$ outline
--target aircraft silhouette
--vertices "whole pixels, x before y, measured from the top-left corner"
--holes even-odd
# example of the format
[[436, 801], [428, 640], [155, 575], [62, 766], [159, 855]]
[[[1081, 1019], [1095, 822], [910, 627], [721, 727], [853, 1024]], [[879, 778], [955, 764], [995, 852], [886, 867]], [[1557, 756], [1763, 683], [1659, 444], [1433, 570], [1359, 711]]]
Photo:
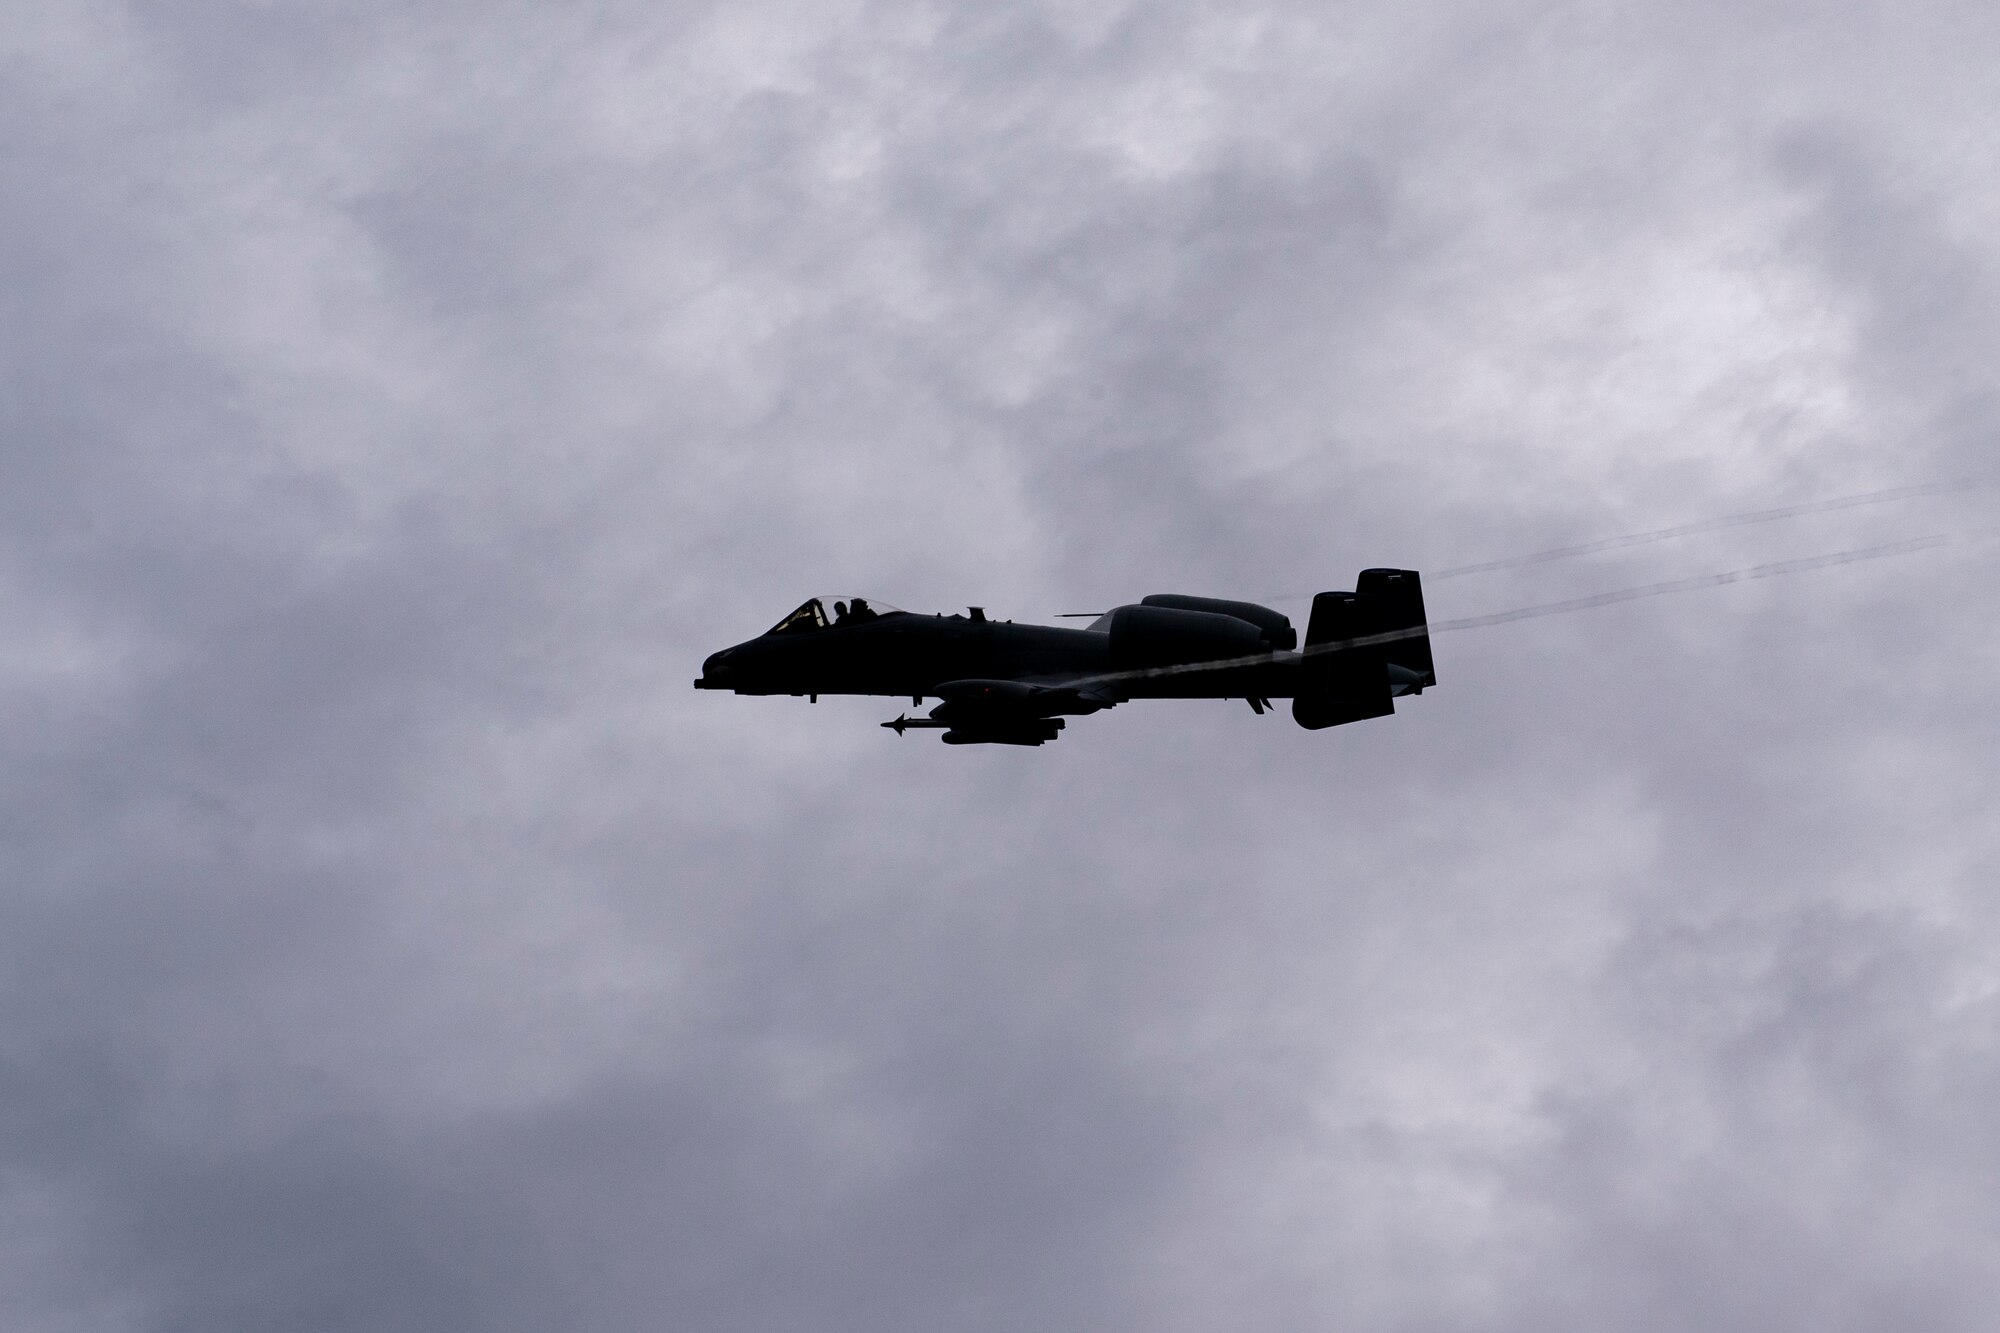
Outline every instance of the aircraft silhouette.
[[1083, 629], [993, 621], [977, 606], [962, 615], [919, 615], [862, 599], [810, 598], [763, 635], [708, 656], [694, 687], [748, 694], [866, 694], [942, 700], [922, 719], [903, 715], [882, 725], [895, 731], [937, 729], [948, 744], [1040, 745], [1057, 737], [1067, 716], [1087, 715], [1138, 698], [1243, 698], [1261, 715], [1275, 698], [1290, 698], [1298, 725], [1314, 730], [1393, 713], [1395, 696], [1417, 694], [1436, 681], [1419, 574], [1411, 569], [1362, 570], [1352, 592], [1322, 592], [1314, 598], [1303, 650], [1286, 615], [1250, 602], [1160, 593], [1104, 613]]

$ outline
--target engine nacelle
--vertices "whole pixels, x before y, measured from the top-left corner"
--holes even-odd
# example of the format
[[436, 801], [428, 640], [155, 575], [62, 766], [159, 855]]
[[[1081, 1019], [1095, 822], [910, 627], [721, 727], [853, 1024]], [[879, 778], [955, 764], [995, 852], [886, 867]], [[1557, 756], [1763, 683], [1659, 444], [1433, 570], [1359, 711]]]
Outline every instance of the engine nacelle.
[[1230, 615], [1141, 603], [1119, 607], [1110, 615], [1109, 652], [1114, 668], [1125, 669], [1178, 665], [1253, 656], [1269, 651], [1270, 647], [1258, 625]]
[[1257, 604], [1240, 601], [1175, 594], [1154, 594], [1142, 598], [1141, 605], [1210, 613], [1228, 616], [1255, 625], [1260, 631], [1265, 644], [1274, 649], [1290, 650], [1296, 647], [1298, 639], [1297, 632], [1287, 617], [1278, 611]]

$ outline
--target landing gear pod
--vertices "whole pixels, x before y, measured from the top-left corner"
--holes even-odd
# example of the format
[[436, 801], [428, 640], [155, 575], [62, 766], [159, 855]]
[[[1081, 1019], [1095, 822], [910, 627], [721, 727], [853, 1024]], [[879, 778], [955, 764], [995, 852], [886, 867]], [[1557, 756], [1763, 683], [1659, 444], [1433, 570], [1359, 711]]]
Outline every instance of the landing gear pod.
[[1038, 746], [1055, 739], [1066, 724], [1061, 718], [1035, 720], [1009, 726], [971, 728], [961, 725], [945, 732], [941, 738], [944, 743], [955, 745], [980, 744], [1004, 744], [1026, 746]]

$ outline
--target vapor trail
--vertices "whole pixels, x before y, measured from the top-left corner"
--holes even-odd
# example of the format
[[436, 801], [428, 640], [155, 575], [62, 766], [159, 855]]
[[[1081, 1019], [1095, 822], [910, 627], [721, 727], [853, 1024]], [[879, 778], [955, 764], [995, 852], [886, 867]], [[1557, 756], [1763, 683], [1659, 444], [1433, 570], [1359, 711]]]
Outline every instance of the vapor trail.
[[[1391, 643], [1420, 636], [1481, 628], [1539, 617], [1566, 614], [1608, 605], [1916, 553], [1952, 544], [1953, 538], [1940, 533], [1885, 544], [1773, 562], [1744, 569], [1692, 576], [1486, 614], [1432, 622], [1427, 626], [1401, 629], [1308, 646], [1301, 655], [1312, 655]], [[1083, 686], [1254, 666], [1271, 660], [1268, 653], [1237, 658], [1112, 672], [1074, 682]]]
[[[1701, 589], [1917, 552], [1950, 544], [1952, 539], [1940, 533], [1927, 536], [1859, 549], [1780, 561], [1740, 570], [1682, 578], [1511, 610], [1433, 623], [1429, 630], [1434, 633], [1469, 629], [1570, 612], [1661, 595]], [[1374, 636], [1356, 643], [1384, 642], [1409, 635], [1400, 633], [1393, 636]]]
[[1426, 575], [1434, 580], [1521, 567], [1602, 552], [1633, 547], [1691, 535], [1900, 500], [1918, 498], [1970, 489], [1979, 484], [1964, 478], [1914, 485], [1745, 513], [1613, 537], [1517, 556], [1438, 570]]

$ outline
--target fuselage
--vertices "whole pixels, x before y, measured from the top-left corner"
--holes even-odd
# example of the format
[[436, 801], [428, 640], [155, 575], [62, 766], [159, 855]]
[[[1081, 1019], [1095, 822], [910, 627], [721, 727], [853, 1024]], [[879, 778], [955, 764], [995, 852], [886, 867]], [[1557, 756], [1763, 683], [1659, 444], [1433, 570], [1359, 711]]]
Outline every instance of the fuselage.
[[1214, 668], [1198, 663], [1136, 663], [1113, 660], [1111, 635], [1102, 631], [987, 620], [963, 615], [925, 615], [891, 611], [860, 623], [830, 624], [804, 632], [767, 634], [720, 651], [706, 659], [697, 688], [732, 690], [740, 694], [935, 696], [943, 683], [975, 679], [1089, 685], [1121, 698], [1294, 697], [1301, 655], [1287, 650], [1235, 656]]

